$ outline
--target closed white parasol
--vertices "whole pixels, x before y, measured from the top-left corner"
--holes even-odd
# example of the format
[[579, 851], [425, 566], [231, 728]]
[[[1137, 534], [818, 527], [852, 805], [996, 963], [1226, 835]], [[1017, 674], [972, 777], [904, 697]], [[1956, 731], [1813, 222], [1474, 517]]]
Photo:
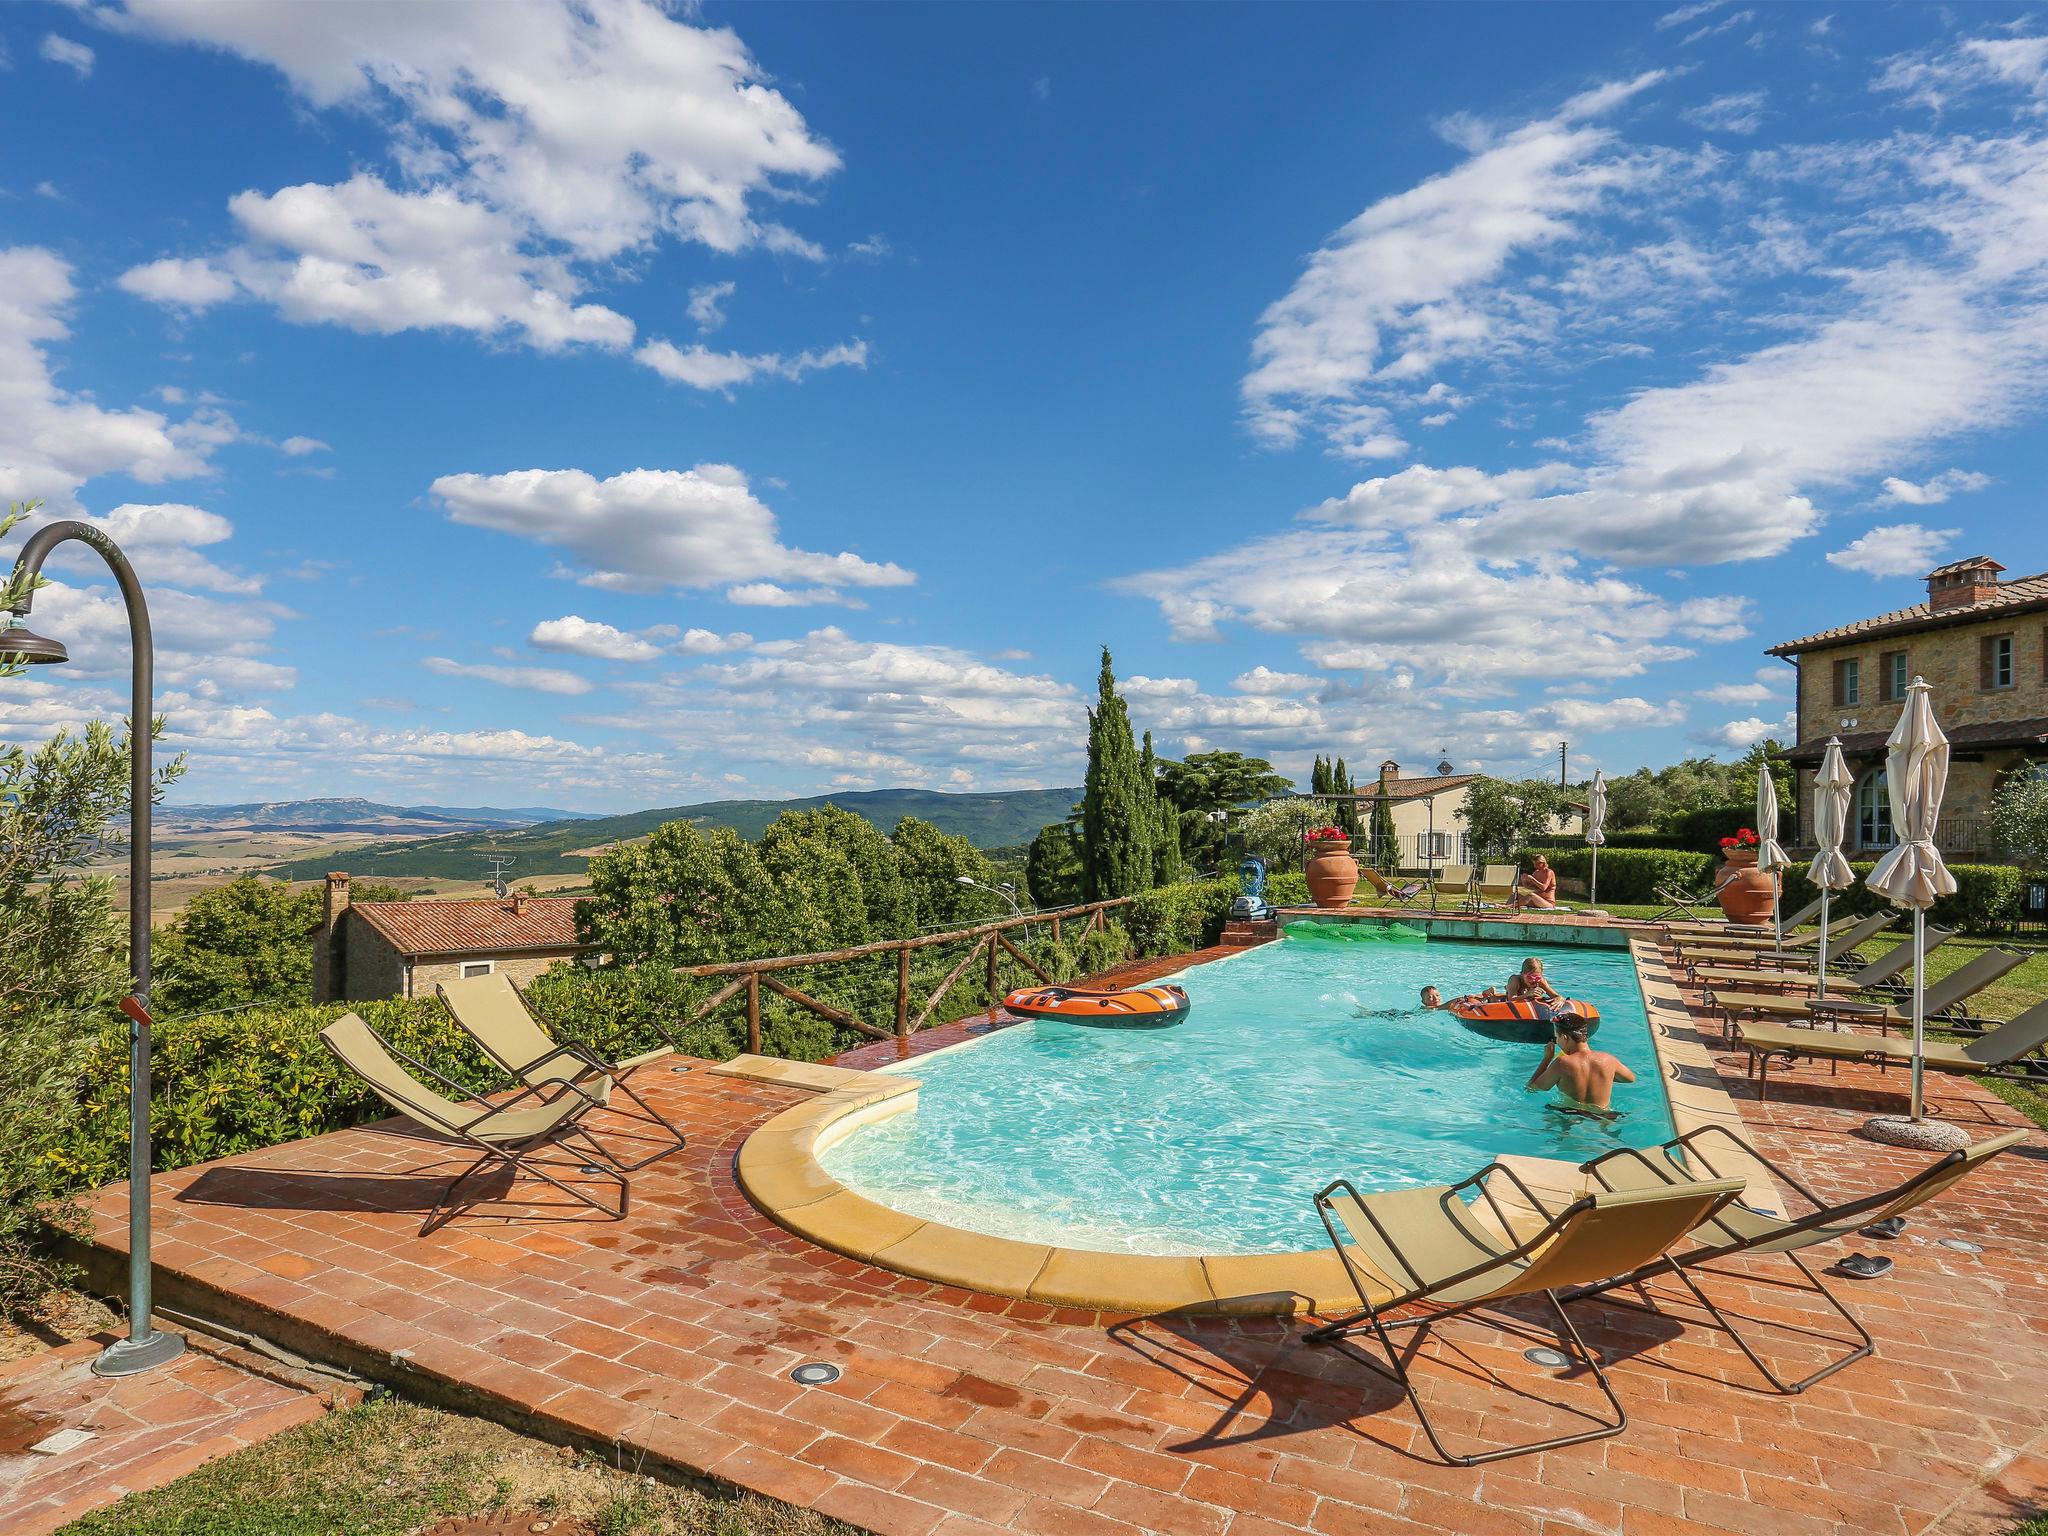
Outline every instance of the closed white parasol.
[[1591, 869], [1589, 885], [1589, 906], [1597, 904], [1597, 882], [1599, 849], [1605, 844], [1604, 825], [1607, 802], [1607, 789], [1603, 773], [1596, 770], [1589, 792], [1585, 839], [1591, 849]]
[[1769, 764], [1759, 764], [1756, 795], [1756, 832], [1759, 843], [1757, 868], [1772, 876], [1772, 910], [1775, 947], [1782, 949], [1782, 872], [1791, 862], [1777, 841], [1779, 803], [1774, 779]]
[[[1913, 910], [1914, 967], [1912, 997], [1913, 1047], [1909, 1144], [1926, 1145], [1936, 1128], [1926, 1126], [1923, 1117], [1925, 948], [1925, 912], [1934, 902], [1958, 889], [1934, 841], [1949, 769], [1950, 745], [1934, 716], [1930, 686], [1917, 675], [1908, 686], [1905, 707], [1887, 742], [1887, 778], [1893, 825], [1898, 841], [1866, 878], [1866, 884], [1898, 906]], [[1882, 1136], [1880, 1120], [1865, 1129]], [[1941, 1139], [1940, 1146], [1963, 1144]], [[1938, 1131], [1961, 1133], [1944, 1126]]]
[[1854, 781], [1847, 767], [1838, 737], [1829, 739], [1816, 782], [1816, 831], [1818, 850], [1809, 868], [1808, 877], [1821, 892], [1821, 930], [1823, 941], [1817, 964], [1817, 994], [1825, 999], [1827, 976], [1825, 938], [1830, 930], [1830, 900], [1832, 892], [1849, 888], [1854, 882], [1853, 872], [1841, 848], [1845, 837]]

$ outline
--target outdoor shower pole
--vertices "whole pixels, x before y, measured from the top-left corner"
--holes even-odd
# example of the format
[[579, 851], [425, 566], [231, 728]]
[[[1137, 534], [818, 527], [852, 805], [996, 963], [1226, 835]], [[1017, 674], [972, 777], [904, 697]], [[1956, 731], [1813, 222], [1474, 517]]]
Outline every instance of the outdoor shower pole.
[[[150, 1016], [153, 759], [153, 635], [145, 598], [132, 566], [117, 544], [95, 525], [67, 519], [40, 527], [24, 542], [13, 571], [28, 588], [13, 605], [16, 617], [27, 618], [33, 603], [33, 583], [53, 548], [72, 539], [90, 546], [107, 563], [122, 594], [131, 635], [129, 929], [134, 1008], [127, 1007], [130, 1040], [129, 1229], [129, 1335], [108, 1345], [92, 1363], [96, 1375], [124, 1376], [152, 1369], [182, 1355], [186, 1342], [180, 1335], [155, 1331], [152, 1325], [151, 1248]], [[46, 646], [30, 659], [53, 662], [68, 659], [61, 646]]]

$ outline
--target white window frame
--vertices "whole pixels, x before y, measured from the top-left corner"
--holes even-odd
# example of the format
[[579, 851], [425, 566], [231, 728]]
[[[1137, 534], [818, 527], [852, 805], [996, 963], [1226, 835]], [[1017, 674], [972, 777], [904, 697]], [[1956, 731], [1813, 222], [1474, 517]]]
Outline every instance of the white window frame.
[[2002, 635], [1991, 638], [1993, 660], [1991, 687], [1995, 690], [2009, 689], [2015, 685], [2015, 648], [2013, 635]]
[[460, 973], [461, 979], [473, 979], [495, 974], [495, 961], [488, 960], [460, 962]]
[[1840, 662], [1842, 682], [1842, 702], [1844, 706], [1855, 706], [1861, 703], [1861, 679], [1860, 658], [1847, 658]]

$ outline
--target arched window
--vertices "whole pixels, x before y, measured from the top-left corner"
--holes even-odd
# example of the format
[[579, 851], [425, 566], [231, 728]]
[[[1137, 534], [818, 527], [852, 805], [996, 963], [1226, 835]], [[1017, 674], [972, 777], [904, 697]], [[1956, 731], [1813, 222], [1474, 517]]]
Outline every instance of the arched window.
[[1887, 772], [1883, 766], [1866, 773], [1859, 782], [1856, 793], [1857, 829], [1857, 845], [1863, 849], [1889, 849], [1896, 841], [1892, 824]]

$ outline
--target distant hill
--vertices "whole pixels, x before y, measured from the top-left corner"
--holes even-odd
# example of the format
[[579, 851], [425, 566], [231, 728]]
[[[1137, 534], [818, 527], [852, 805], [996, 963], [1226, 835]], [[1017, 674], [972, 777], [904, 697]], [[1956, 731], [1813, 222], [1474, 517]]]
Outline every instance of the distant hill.
[[166, 804], [157, 808], [155, 819], [159, 829], [181, 831], [274, 831], [435, 835], [443, 833], [519, 827], [587, 818], [589, 813], [542, 807], [525, 808], [394, 806], [352, 797], [234, 804]]
[[353, 875], [375, 879], [403, 876], [475, 879], [485, 870], [484, 855], [509, 856], [508, 879], [585, 871], [590, 851], [644, 837], [664, 823], [682, 820], [704, 827], [727, 826], [752, 839], [784, 811], [814, 809], [830, 804], [860, 815], [887, 832], [905, 815], [915, 816], [986, 849], [1026, 843], [1044, 824], [1064, 819], [1082, 793], [1079, 787], [963, 795], [906, 788], [851, 792], [797, 799], [720, 801], [496, 831], [488, 830], [356, 846], [343, 855], [327, 854], [276, 865], [268, 872], [291, 879], [315, 879], [342, 860]]

